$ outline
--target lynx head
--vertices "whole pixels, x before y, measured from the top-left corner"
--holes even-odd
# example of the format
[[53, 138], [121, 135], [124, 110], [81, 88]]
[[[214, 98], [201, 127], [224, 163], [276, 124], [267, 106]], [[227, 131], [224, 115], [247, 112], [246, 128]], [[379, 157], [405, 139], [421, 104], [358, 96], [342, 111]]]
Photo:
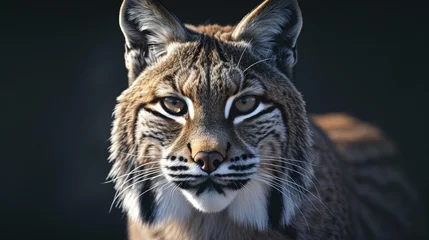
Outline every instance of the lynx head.
[[308, 186], [313, 173], [311, 166], [313, 155], [309, 126], [302, 97], [292, 84], [293, 68], [297, 60], [296, 44], [302, 23], [299, 7], [294, 0], [266, 0], [234, 27], [184, 25], [155, 0], [124, 0], [120, 13], [120, 25], [125, 37], [125, 57], [130, 87], [119, 96], [115, 110], [110, 149], [113, 165], [110, 175], [114, 180], [118, 198], [129, 217], [147, 224], [186, 219], [191, 213], [210, 214], [225, 213], [236, 222], [262, 230], [272, 225], [287, 224], [294, 215], [303, 193]]

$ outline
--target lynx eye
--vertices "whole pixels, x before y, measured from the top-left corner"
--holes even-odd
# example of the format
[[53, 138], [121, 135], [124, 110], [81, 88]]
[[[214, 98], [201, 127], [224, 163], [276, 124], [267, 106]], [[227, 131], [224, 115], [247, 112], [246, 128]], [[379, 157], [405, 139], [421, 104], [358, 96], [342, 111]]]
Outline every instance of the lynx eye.
[[176, 97], [166, 97], [162, 99], [161, 98], [160, 102], [163, 109], [168, 113], [175, 116], [181, 116], [187, 113], [187, 106], [184, 100], [181, 99]]
[[234, 107], [239, 114], [246, 114], [250, 113], [256, 109], [259, 104], [259, 100], [254, 96], [243, 96], [245, 97], [238, 98], [234, 103]]

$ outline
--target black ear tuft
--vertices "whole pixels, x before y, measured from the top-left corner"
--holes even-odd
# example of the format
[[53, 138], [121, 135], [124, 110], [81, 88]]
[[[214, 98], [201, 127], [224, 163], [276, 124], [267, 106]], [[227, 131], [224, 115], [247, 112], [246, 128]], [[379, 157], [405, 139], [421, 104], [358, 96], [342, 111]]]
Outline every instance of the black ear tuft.
[[172, 14], [165, 9], [161, 4], [154, 0], [124, 0], [121, 7], [120, 14], [120, 26], [126, 40], [125, 58], [126, 62], [126, 66], [129, 71], [129, 83], [132, 83], [139, 74], [149, 65], [165, 54], [168, 45], [174, 42], [185, 42], [188, 38], [188, 32], [180, 21]]
[[293, 68], [297, 61], [297, 55], [296, 51], [297, 40], [302, 27], [302, 18], [300, 9], [296, 0], [265, 0], [264, 2], [243, 18], [239, 24], [235, 28], [232, 36], [234, 40], [250, 42], [253, 52], [263, 58], [275, 58], [277, 68], [291, 78], [293, 74]]

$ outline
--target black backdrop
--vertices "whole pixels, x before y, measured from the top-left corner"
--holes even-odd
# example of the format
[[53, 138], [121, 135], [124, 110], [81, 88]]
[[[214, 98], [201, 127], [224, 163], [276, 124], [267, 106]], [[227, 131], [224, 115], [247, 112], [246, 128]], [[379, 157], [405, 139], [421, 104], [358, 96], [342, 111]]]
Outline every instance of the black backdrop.
[[[116, 98], [126, 86], [127, 80], [123, 60], [123, 38], [118, 25], [119, 0], [77, 1], [11, 1], [2, 3], [0, 10], [1, 100], [1, 201], [1, 235], [6, 234], [2, 239], [23, 239], [27, 237], [50, 239], [125, 239], [125, 218], [118, 209], [108, 212], [114, 194], [111, 184], [102, 184], [110, 168], [107, 162], [111, 114]], [[396, 141], [402, 152], [401, 166], [421, 193], [424, 201], [428, 200], [427, 188], [429, 151], [427, 142], [428, 59], [426, 43], [429, 39], [426, 31], [428, 22], [425, 17], [428, 9], [423, 3], [399, 1], [365, 0], [358, 1], [302, 0], [300, 4], [304, 15], [304, 26], [299, 43], [299, 63], [297, 67], [297, 86], [303, 92], [310, 112], [344, 111], [379, 125]], [[234, 24], [261, 1], [256, 0], [178, 1], [161, 1], [184, 22]]]

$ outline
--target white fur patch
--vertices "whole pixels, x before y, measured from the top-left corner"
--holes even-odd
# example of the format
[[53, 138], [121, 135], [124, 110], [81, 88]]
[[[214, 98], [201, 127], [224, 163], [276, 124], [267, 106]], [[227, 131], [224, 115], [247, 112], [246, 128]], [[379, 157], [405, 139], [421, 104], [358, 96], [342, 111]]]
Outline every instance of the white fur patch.
[[287, 187], [284, 187], [283, 190], [283, 210], [281, 222], [285, 225], [288, 225], [292, 219], [295, 215], [295, 209], [298, 208], [297, 203], [298, 202], [295, 196], [291, 194], [290, 189], [287, 189]]
[[237, 223], [242, 225], [251, 227], [256, 228], [260, 231], [266, 230], [268, 226], [267, 199], [266, 195], [268, 186], [265, 184], [254, 180], [252, 180], [242, 188], [238, 193], [234, 200], [228, 208], [228, 215]]
[[140, 213], [139, 196], [138, 198], [139, 193], [134, 189], [130, 189], [132, 190], [127, 191], [124, 196], [125, 196], [122, 202], [123, 209], [126, 210], [127, 213], [130, 218], [135, 221], [140, 221], [140, 217], [141, 217]]
[[190, 203], [197, 209], [203, 212], [208, 213], [212, 213], [221, 211], [227, 207], [232, 201], [235, 197], [239, 191], [233, 191], [224, 189], [225, 194], [219, 194], [216, 190], [212, 189], [209, 192], [206, 190], [197, 197], [194, 192], [191, 192], [187, 190], [182, 190], [183, 194]]
[[167, 223], [169, 220], [182, 221], [186, 220], [191, 214], [193, 209], [189, 202], [185, 198], [179, 190], [177, 186], [171, 183], [170, 182], [170, 186], [164, 189], [160, 188], [155, 190], [156, 194], [155, 198], [157, 203], [155, 219], [154, 220], [154, 224], [158, 225], [159, 224]]

